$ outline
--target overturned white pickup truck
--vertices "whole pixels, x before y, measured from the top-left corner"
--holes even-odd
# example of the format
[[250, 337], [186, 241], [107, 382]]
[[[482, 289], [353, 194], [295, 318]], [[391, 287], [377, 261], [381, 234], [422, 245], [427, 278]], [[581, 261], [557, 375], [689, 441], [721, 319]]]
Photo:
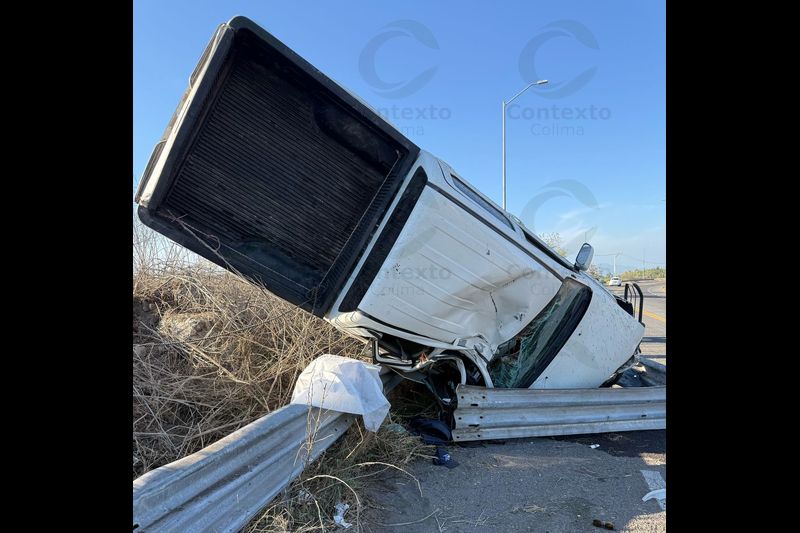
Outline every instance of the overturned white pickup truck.
[[446, 163], [416, 146], [359, 99], [349, 93], [250, 20], [238, 16], [218, 28], [191, 77], [190, 84], [149, 161], [136, 196], [141, 220], [148, 226], [210, 260], [266, 287], [270, 292], [326, 320], [341, 330], [372, 343], [375, 360], [427, 385], [445, 405], [453, 403], [457, 384], [523, 388], [590, 388], [610, 384], [636, 360], [644, 327], [634, 316], [632, 304], [611, 294], [583, 271], [591, 260], [591, 246], [585, 245], [573, 266], [524, 227], [517, 218], [499, 208]]

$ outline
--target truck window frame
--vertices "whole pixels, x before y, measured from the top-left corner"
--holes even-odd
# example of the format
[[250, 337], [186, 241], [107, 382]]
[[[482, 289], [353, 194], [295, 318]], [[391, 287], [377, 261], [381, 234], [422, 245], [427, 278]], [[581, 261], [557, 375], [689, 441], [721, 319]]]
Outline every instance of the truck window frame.
[[452, 172], [450, 172], [450, 176], [453, 181], [453, 187], [484, 210], [506, 225], [511, 231], [516, 233], [515, 227], [511, 221], [501, 210], [494, 206], [474, 189]]

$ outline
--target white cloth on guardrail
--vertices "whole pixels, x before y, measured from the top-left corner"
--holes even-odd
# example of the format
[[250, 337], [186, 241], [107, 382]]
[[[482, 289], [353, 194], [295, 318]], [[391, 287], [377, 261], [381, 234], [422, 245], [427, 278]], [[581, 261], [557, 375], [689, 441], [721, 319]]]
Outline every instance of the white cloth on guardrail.
[[298, 377], [290, 403], [306, 405], [342, 412], [362, 415], [365, 428], [376, 433], [388, 413], [390, 405], [383, 393], [383, 386], [379, 374], [380, 367], [353, 359], [329, 354], [325, 354], [314, 360]]

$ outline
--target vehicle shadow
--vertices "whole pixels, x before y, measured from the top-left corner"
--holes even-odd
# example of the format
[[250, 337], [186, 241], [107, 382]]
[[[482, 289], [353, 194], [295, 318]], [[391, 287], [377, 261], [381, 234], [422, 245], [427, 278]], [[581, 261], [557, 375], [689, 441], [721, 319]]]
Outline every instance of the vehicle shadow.
[[652, 430], [648, 431], [638, 431], [581, 435], [554, 437], [549, 438], [560, 441], [574, 442], [587, 445], [600, 444], [600, 448], [611, 455], [625, 457], [637, 457], [643, 453], [655, 453], [662, 454], [666, 453], [666, 430]]

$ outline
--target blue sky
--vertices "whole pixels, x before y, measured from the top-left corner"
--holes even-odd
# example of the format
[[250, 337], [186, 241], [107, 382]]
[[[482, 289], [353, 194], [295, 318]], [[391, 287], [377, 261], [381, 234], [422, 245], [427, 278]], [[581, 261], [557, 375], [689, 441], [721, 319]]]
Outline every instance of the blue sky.
[[494, 3], [473, 1], [321, 2], [134, 0], [134, 137], [133, 152], [134, 182], [138, 182], [152, 148], [159, 139], [188, 82], [189, 76], [217, 25], [238, 14], [249, 17], [338, 82], [374, 106], [414, 142], [449, 163], [461, 175], [500, 205], [501, 201], [501, 103], [538, 78], [549, 79], [550, 85], [531, 88], [507, 108], [507, 208], [538, 233], [559, 231], [572, 258], [585, 238], [595, 247], [595, 263], [610, 270], [612, 253], [622, 252], [617, 259], [617, 270], [665, 263], [666, 222], [665, 1], [509, 1]]

